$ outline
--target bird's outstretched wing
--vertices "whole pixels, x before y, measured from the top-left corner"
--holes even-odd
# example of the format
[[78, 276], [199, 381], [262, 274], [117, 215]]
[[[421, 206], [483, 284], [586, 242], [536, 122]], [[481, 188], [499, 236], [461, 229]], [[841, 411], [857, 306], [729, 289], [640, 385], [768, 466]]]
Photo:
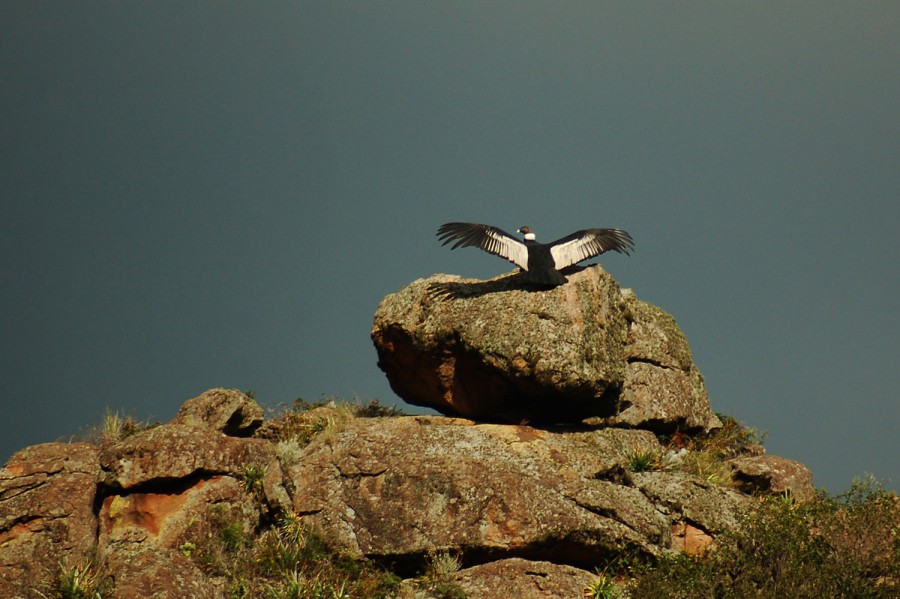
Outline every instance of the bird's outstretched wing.
[[577, 231], [550, 244], [550, 251], [554, 261], [555, 268], [559, 270], [611, 250], [629, 255], [634, 246], [631, 236], [626, 232], [620, 229], [595, 228]]
[[460, 247], [476, 246], [489, 253], [503, 258], [526, 270], [528, 266], [528, 251], [526, 246], [520, 241], [508, 233], [498, 228], [484, 224], [451, 222], [439, 227], [437, 234], [443, 245], [453, 243], [450, 249], [456, 249]]

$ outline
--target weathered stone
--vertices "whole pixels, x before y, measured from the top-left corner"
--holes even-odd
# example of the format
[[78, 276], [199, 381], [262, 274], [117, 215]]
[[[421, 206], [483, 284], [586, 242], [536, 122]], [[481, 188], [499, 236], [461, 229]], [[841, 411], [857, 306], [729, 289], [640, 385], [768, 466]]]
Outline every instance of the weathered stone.
[[264, 468], [276, 459], [273, 445], [262, 439], [228, 437], [223, 434], [181, 424], [166, 424], [133, 435], [120, 442], [103, 448], [100, 455], [103, 481], [107, 487], [126, 489], [160, 480], [184, 479], [189, 477], [208, 478], [215, 475], [223, 474], [240, 478], [248, 467]]
[[628, 364], [628, 371], [617, 413], [605, 421], [611, 425], [625, 425], [663, 432], [675, 430], [708, 430], [722, 425], [710, 409], [704, 386], [697, 372], [693, 370], [684, 371], [679, 369], [660, 367], [649, 363], [633, 362]]
[[103, 569], [112, 575], [114, 582], [114, 596], [118, 599], [144, 599], [150, 597], [164, 599], [194, 598], [201, 599], [220, 599], [226, 596], [224, 589], [210, 579], [188, 559], [176, 551], [133, 543], [120, 543], [108, 549], [103, 562]]
[[737, 527], [741, 517], [751, 505], [750, 498], [737, 492], [719, 487], [690, 474], [679, 472], [646, 472], [633, 474], [631, 478], [634, 484], [655, 506], [675, 523], [686, 522], [710, 534], [714, 535]]
[[465, 420], [429, 416], [351, 421], [344, 430], [325, 439], [314, 439], [299, 465], [289, 472], [296, 488], [293, 508], [345, 552], [382, 560], [413, 563], [434, 550], [453, 547], [475, 560], [519, 556], [587, 566], [626, 546], [646, 555], [656, 554], [670, 540], [670, 522], [653, 511], [652, 504], [641, 494], [596, 478], [624, 473], [628, 449], [643, 450], [659, 449], [658, 441], [648, 432], [606, 429], [586, 432], [554, 432], [522, 426], [478, 424]]
[[687, 371], [694, 366], [693, 358], [686, 338], [673, 317], [659, 307], [638, 300], [633, 291], [625, 288], [621, 293], [625, 315], [628, 325], [628, 336], [626, 348], [626, 357], [631, 361], [650, 363], [665, 368]]
[[501, 597], [513, 597], [520, 599], [580, 598], [585, 596], [584, 589], [596, 579], [596, 575], [579, 568], [542, 561], [531, 561], [519, 558], [511, 558], [496, 561], [462, 570], [450, 578], [472, 599], [495, 599]]
[[[679, 472], [629, 472], [633, 455], [662, 455], [663, 449], [652, 432], [627, 427], [543, 426], [477, 423], [466, 419], [429, 416], [353, 419], [336, 407], [319, 408], [258, 429], [253, 438], [232, 437], [193, 419], [202, 402], [195, 402], [177, 422], [159, 426], [99, 447], [86, 444], [45, 444], [19, 451], [0, 472], [0, 596], [18, 598], [47, 592], [63, 567], [89, 563], [116, 597], [224, 597], [224, 580], [207, 577], [186, 557], [202, 543], [239, 522], [249, 539], [279, 512], [295, 512], [340, 551], [377, 560], [402, 576], [414, 575], [436, 552], [449, 551], [471, 566], [449, 577], [472, 597], [578, 597], [594, 577], [586, 570], [623, 553], [647, 557], [674, 549], [693, 554], [705, 552], [718, 534], [734, 528], [753, 502], [748, 496]], [[631, 331], [623, 348], [624, 392], [615, 398], [619, 412], [600, 423], [655, 427], [657, 416], [645, 405], [666, 397], [677, 406], [665, 419], [681, 430], [711, 426], [687, 415], [706, 401], [701, 382], [673, 320], [657, 309], [636, 303], [625, 294], [622, 311]], [[735, 479], [748, 492], [791, 493], [800, 500], [814, 493], [807, 469], [794, 461], [772, 456], [743, 457], [731, 461]], [[627, 394], [644, 384], [652, 397], [628, 406]], [[422, 596], [423, 589], [407, 582], [399, 596]], [[208, 421], [240, 421], [218, 415]], [[216, 389], [200, 397], [220, 397]]]
[[74, 562], [86, 556], [94, 543], [97, 521], [93, 511], [97, 478], [99, 471], [97, 446], [81, 443], [48, 443], [25, 448], [12, 456], [0, 473], [0, 597], [29, 596], [38, 582], [56, 574], [60, 562], [70, 557]]
[[210, 527], [211, 507], [221, 510], [227, 508], [229, 519], [235, 522], [241, 521], [248, 532], [259, 522], [259, 512], [251, 497], [246, 491], [242, 482], [228, 476], [216, 476], [206, 480], [200, 480], [187, 484], [174, 482], [153, 491], [107, 496], [103, 501], [100, 512], [100, 547], [106, 548], [117, 542], [141, 543], [176, 549], [186, 540], [189, 529], [196, 527]]
[[688, 522], [682, 521], [678, 521], [672, 527], [672, 549], [683, 552], [689, 555], [702, 555], [714, 540], [707, 532]]
[[624, 348], [626, 330], [623, 314], [618, 305], [618, 285], [600, 268], [572, 275], [570, 283], [548, 291], [534, 292], [520, 288], [514, 275], [479, 283], [445, 275], [419, 280], [383, 300], [376, 313], [372, 335], [379, 353], [379, 362], [395, 391], [409, 403], [429, 406], [447, 413], [497, 420], [519, 421], [523, 419], [576, 420], [587, 415], [610, 414], [614, 401], [603, 394], [622, 385], [625, 375]]
[[720, 427], [721, 423], [711, 409], [702, 376], [695, 364], [686, 338], [671, 315], [657, 307], [638, 300], [631, 290], [623, 290], [622, 295], [626, 319], [628, 323], [628, 339], [625, 349], [628, 366], [625, 383], [616, 412], [606, 423], [613, 425], [624, 425], [666, 432], [674, 430], [707, 430]]
[[252, 399], [241, 391], [217, 388], [209, 390], [199, 396], [185, 402], [170, 423], [212, 429], [231, 436], [244, 437], [251, 436], [254, 432], [263, 423], [264, 415], [262, 408]]
[[811, 471], [803, 464], [797, 461], [773, 455], [760, 455], [748, 457], [741, 457], [733, 459], [728, 462], [732, 470], [732, 475], [735, 485], [747, 494], [781, 494], [790, 493], [795, 500], [802, 502], [808, 501], [816, 497], [816, 491], [813, 484]]
[[[709, 429], [720, 425], [709, 407], [707, 395], [685, 339], [672, 318], [663, 311], [635, 299], [633, 293], [620, 291], [617, 283], [598, 265], [571, 274], [567, 283], [551, 290], [532, 291], [522, 288], [516, 275], [481, 282], [441, 274], [414, 282], [380, 302], [371, 334], [383, 369], [393, 389], [408, 403], [431, 407], [443, 413], [491, 421], [573, 422], [591, 417], [605, 419], [608, 424], [648, 425], [657, 430]], [[653, 390], [642, 389], [652, 383]]]

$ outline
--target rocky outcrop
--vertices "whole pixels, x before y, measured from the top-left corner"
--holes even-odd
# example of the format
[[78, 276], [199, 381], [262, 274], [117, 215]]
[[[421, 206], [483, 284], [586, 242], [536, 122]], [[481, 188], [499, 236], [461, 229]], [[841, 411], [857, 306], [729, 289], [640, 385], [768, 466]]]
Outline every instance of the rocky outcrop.
[[[264, 440], [229, 436], [220, 431], [244, 434], [263, 410], [249, 398], [237, 391], [213, 390], [187, 402], [173, 422], [142, 431], [116, 442], [108, 441], [101, 445], [52, 443], [28, 448], [14, 455], [0, 474], [0, 597], [30, 597], [41, 591], [36, 581], [52, 581], [62, 568], [89, 563], [114, 577], [116, 596], [221, 597], [221, 590], [178, 550], [198, 529], [209, 528], [210, 508], [227, 511], [229, 518], [252, 531], [264, 513], [289, 507], [289, 502], [274, 445]], [[250, 468], [262, 474], [258, 491], [247, 492], [244, 481]]]
[[736, 492], [718, 489], [693, 477], [662, 472], [629, 473], [629, 454], [662, 452], [656, 437], [647, 431], [606, 428], [595, 430], [553, 430], [511, 425], [477, 424], [469, 420], [424, 416], [355, 421], [331, 438], [312, 441], [302, 461], [288, 473], [296, 488], [294, 508], [314, 528], [321, 531], [344, 552], [385, 562], [401, 572], [414, 573], [428, 554], [453, 548], [469, 564], [518, 557], [588, 568], [624, 550], [649, 557], [672, 548], [672, 528], [686, 521], [709, 533], [725, 530], [746, 506], [747, 497]]
[[[701, 554], [724, 532], [737, 527], [758, 493], [790, 493], [800, 500], [814, 493], [806, 468], [796, 462], [738, 449], [728, 455], [737, 487], [720, 487], [672, 466], [687, 461], [691, 437], [719, 427], [685, 338], [672, 316], [624, 291], [598, 266], [570, 274], [568, 284], [540, 293], [520, 288], [514, 275], [480, 283], [442, 275], [415, 282], [381, 302], [372, 332], [381, 364], [395, 390], [410, 403], [428, 405], [453, 416], [401, 416], [355, 417], [345, 406], [327, 405], [266, 422], [261, 407], [239, 390], [213, 389], [186, 402], [171, 421], [95, 445], [51, 443], [20, 450], [0, 472], [0, 597], [53, 596], [53, 583], [64, 571], [103, 581], [103, 597], [220, 597], [251, 592], [215, 557], [227, 551], [247, 557], [246, 566], [288, 571], [296, 585], [315, 585], [319, 573], [306, 580], [297, 569], [306, 547], [298, 539], [321, 539], [342, 558], [375, 564], [402, 578], [396, 597], [423, 597], [442, 584], [473, 597], [579, 597], [596, 578], [593, 570], [622, 556], [647, 561], [674, 551]], [[267, 579], [255, 592], [278, 594]], [[671, 433], [669, 448], [660, 445], [659, 433]], [[255, 542], [265, 551], [247, 558]]]
[[106, 446], [101, 450], [99, 458], [102, 470], [102, 481], [105, 487], [127, 491], [135, 488], [167, 483], [173, 480], [203, 480], [219, 475], [241, 477], [246, 469], [251, 465], [265, 466], [274, 460], [274, 450], [270, 444], [260, 439], [230, 437], [217, 432], [179, 424], [166, 424], [133, 435], [120, 442]]
[[610, 429], [590, 432], [551, 432], [528, 427], [476, 424], [468, 420], [431, 417], [401, 417], [377, 422], [357, 420], [327, 442], [314, 440], [301, 463], [288, 473], [297, 487], [293, 508], [347, 553], [399, 563], [413, 573], [426, 554], [446, 548], [462, 549], [466, 560], [480, 562], [517, 555], [585, 565], [594, 563], [616, 548], [632, 546], [649, 555], [668, 545], [669, 524], [640, 493], [608, 481], [624, 472], [627, 451], [659, 447], [654, 436], [648, 432]]
[[376, 313], [372, 334], [381, 366], [394, 390], [408, 403], [431, 407], [443, 413], [496, 422], [574, 422], [589, 418], [610, 425], [638, 427], [659, 431], [706, 430], [720, 425], [710, 408], [702, 377], [692, 359], [687, 341], [671, 316], [625, 291], [598, 265], [570, 275], [568, 284], [538, 292], [522, 288], [515, 274], [483, 282], [442, 275], [414, 282], [383, 300]]
[[98, 447], [84, 443], [47, 443], [24, 449], [12, 456], [0, 473], [0, 597], [23, 596], [31, 591], [30, 582], [44, 580], [64, 557], [70, 555], [87, 555], [96, 539], [97, 521], [95, 501], [99, 472]]
[[[457, 556], [463, 566], [447, 580], [474, 597], [495, 597], [501, 589], [523, 597], [576, 596], [595, 576], [592, 569], [626, 552], [634, 559], [650, 559], [673, 550], [702, 553], [720, 533], [735, 527], [752, 502], [750, 495], [717, 486], [681, 471], [634, 472], [634, 456], [664, 456], [665, 450], [651, 431], [610, 426], [535, 426], [487, 423], [438, 416], [348, 417], [339, 407], [324, 407], [257, 427], [260, 437], [237, 437], [221, 433], [223, 418], [202, 419], [187, 425], [182, 417], [114, 442], [40, 445], [18, 452], [0, 473], [0, 597], [28, 597], [43, 591], [65, 564], [94, 563], [106, 577], [116, 597], [225, 597], [224, 580], [208, 574], [190, 554], [222, 524], [246, 538], [254, 538], [265, 524], [288, 514], [324, 537], [333, 549], [352, 558], [371, 560], [406, 578], [423, 571], [431, 557], [442, 552]], [[279, 456], [284, 443], [297, 445], [290, 461]], [[746, 461], [732, 461], [739, 472], [753, 472]], [[417, 584], [404, 584], [409, 596], [418, 596]]]

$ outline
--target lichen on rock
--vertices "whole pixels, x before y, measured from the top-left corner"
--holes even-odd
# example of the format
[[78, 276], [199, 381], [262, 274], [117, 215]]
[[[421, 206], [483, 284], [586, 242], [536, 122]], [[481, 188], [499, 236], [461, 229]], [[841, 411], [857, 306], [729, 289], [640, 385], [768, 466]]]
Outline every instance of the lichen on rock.
[[416, 281], [380, 302], [371, 331], [381, 366], [394, 390], [408, 403], [430, 407], [446, 414], [497, 422], [575, 422], [591, 417], [607, 424], [665, 430], [708, 430], [720, 425], [710, 408], [702, 377], [693, 361], [686, 339], [670, 314], [637, 299], [630, 290], [621, 290], [615, 280], [598, 265], [570, 274], [568, 283], [550, 290], [535, 291], [519, 287], [516, 276], [504, 276], [488, 281], [474, 281], [441, 274]]

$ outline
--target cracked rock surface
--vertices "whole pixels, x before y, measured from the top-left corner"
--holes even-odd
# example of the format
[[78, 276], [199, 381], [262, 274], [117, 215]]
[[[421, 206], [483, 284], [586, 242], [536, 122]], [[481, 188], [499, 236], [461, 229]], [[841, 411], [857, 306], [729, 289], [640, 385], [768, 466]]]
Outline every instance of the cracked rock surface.
[[26, 448], [12, 456], [0, 473], [0, 597], [15, 597], [23, 581], [41, 579], [48, 564], [55, 564], [62, 554], [87, 552], [94, 542], [97, 528], [97, 517], [94, 511], [95, 497], [99, 472], [98, 447], [84, 443], [47, 443]]
[[[262, 423], [255, 438], [223, 434], [220, 417], [185, 424], [182, 418], [101, 445], [49, 443], [20, 450], [0, 472], [0, 597], [31, 597], [46, 590], [62, 565], [94, 560], [114, 584], [114, 597], [226, 597], [225, 580], [208, 574], [188, 555], [221, 521], [253, 538], [281, 515], [296, 517], [343, 555], [372, 560], [405, 579], [424, 571], [431, 556], [445, 552], [458, 559], [462, 568], [450, 578], [471, 597], [576, 597], [593, 578], [596, 566], [622, 555], [646, 559], [675, 550], [701, 553], [720, 534], [735, 527], [754, 499], [738, 491], [720, 488], [684, 472], [630, 472], [633, 455], [658, 455], [663, 450], [654, 432], [633, 428], [579, 425], [553, 426], [489, 423], [443, 416], [402, 416], [340, 419], [337, 407], [320, 407], [290, 421], [299, 431], [318, 430], [288, 463], [278, 457], [278, 443], [291, 427], [283, 422]], [[733, 462], [745, 472], [785, 470], [783, 461]], [[397, 597], [420, 596], [415, 582], [406, 580]], [[257, 471], [258, 485], [247, 485], [249, 468]], [[203, 395], [219, 406], [221, 389]], [[252, 413], [251, 398], [238, 401]]]
[[523, 289], [516, 274], [485, 281], [468, 280], [442, 274], [418, 280], [384, 299], [376, 311], [372, 333], [381, 366], [394, 390], [408, 403], [434, 408], [444, 414], [497, 422], [575, 422], [589, 418], [605, 424], [645, 428], [660, 432], [708, 430], [721, 425], [710, 407], [702, 376], [693, 361], [687, 340], [670, 314], [637, 299], [630, 290], [623, 290], [598, 264], [569, 275], [568, 283], [547, 291]]
[[586, 568], [625, 550], [649, 557], [673, 548], [672, 530], [686, 519], [699, 529], [719, 531], [736, 521], [748, 498], [736, 492], [717, 489], [689, 475], [660, 472], [628, 474], [628, 453], [661, 451], [655, 436], [647, 431], [606, 428], [594, 430], [555, 430], [512, 425], [480, 424], [465, 419], [419, 416], [354, 421], [333, 437], [312, 441], [301, 462], [287, 473], [295, 487], [294, 508], [314, 528], [322, 531], [345, 552], [382, 561], [402, 572], [414, 572], [427, 554], [449, 549], [461, 554], [464, 563], [477, 564], [518, 557]]

